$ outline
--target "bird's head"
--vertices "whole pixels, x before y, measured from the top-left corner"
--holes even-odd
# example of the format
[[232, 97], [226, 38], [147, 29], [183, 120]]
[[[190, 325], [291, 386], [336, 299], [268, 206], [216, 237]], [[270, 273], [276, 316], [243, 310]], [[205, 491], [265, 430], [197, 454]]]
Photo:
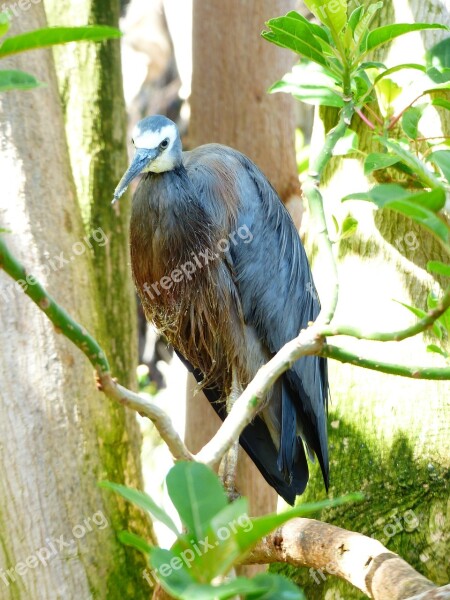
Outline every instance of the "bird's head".
[[113, 202], [121, 197], [133, 179], [140, 174], [149, 172], [160, 173], [172, 170], [181, 163], [182, 155], [182, 148], [177, 126], [169, 119], [163, 116], [155, 115], [146, 118], [138, 122], [133, 130], [132, 141], [136, 149], [132, 162], [116, 188]]

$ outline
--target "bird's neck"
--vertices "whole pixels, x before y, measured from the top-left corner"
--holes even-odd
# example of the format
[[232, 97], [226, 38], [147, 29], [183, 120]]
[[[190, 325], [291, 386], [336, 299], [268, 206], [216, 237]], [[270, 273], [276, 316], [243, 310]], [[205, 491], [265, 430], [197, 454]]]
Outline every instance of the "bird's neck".
[[189, 262], [195, 261], [196, 256], [212, 249], [214, 242], [211, 238], [212, 224], [210, 216], [203, 207], [183, 165], [180, 165], [171, 171], [162, 173], [149, 173], [144, 176], [134, 198], [131, 219], [131, 230], [132, 234], [131, 245], [133, 268], [137, 267], [137, 271], [147, 271], [140, 274], [139, 278], [158, 280]]

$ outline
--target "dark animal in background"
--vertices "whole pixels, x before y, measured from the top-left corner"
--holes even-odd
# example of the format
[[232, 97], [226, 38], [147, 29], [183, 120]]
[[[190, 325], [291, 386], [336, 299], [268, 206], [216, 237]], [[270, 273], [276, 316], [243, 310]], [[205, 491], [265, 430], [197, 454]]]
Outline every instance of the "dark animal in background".
[[[231, 148], [214, 143], [183, 153], [177, 126], [164, 116], [151, 116], [139, 122], [132, 133], [136, 152], [130, 166], [117, 187], [113, 197], [117, 200], [136, 176], [143, 174], [133, 199], [130, 229], [131, 259], [133, 275], [147, 318], [163, 333], [202, 386], [204, 392], [219, 416], [226, 417], [225, 400], [236, 398], [263, 365], [285, 344], [317, 317], [320, 308], [306, 254], [290, 216], [264, 175], [246, 156]], [[329, 473], [326, 418], [328, 385], [326, 360], [309, 355], [300, 359], [278, 380], [269, 393], [259, 414], [241, 435], [240, 442], [267, 481], [291, 505], [304, 490], [309, 477], [306, 451], [312, 459], [316, 454], [327, 488]]]

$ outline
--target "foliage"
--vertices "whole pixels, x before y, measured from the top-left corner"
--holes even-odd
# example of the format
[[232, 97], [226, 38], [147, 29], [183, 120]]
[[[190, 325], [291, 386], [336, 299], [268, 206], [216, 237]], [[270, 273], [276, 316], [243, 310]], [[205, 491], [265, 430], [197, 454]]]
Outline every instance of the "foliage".
[[178, 462], [169, 472], [166, 479], [167, 489], [173, 504], [177, 510], [184, 528], [183, 532], [179, 532], [169, 515], [144, 493], [110, 482], [100, 482], [101, 487], [111, 489], [143, 509], [149, 511], [153, 518], [163, 523], [177, 535], [177, 539], [170, 550], [150, 546], [146, 541], [129, 532], [122, 532], [118, 535], [124, 543], [134, 547], [145, 554], [154, 574], [168, 593], [181, 600], [189, 600], [195, 597], [204, 600], [227, 599], [239, 594], [248, 599], [281, 600], [300, 600], [304, 597], [301, 591], [292, 583], [280, 576], [269, 574], [262, 574], [250, 580], [241, 577], [216, 584], [217, 578], [223, 578], [248, 552], [260, 539], [292, 518], [309, 515], [323, 509], [362, 499], [361, 494], [353, 494], [337, 499], [301, 505], [280, 514], [271, 514], [256, 518], [249, 518], [247, 498], [240, 498], [230, 504], [218, 477], [207, 466], [193, 462]]
[[[446, 138], [432, 139], [421, 137], [420, 125], [423, 115], [432, 108], [450, 110], [450, 100], [437, 95], [450, 91], [450, 38], [445, 39], [428, 51], [423, 64], [401, 64], [388, 68], [385, 64], [371, 60], [370, 53], [399, 36], [415, 31], [434, 29], [449, 30], [445, 25], [423, 23], [393, 24], [372, 28], [371, 22], [384, 3], [379, 2], [357, 8], [347, 17], [347, 1], [305, 0], [306, 4], [323, 25], [317, 25], [295, 12], [268, 21], [263, 37], [271, 42], [300, 54], [300, 62], [285, 76], [271, 87], [271, 92], [286, 92], [305, 103], [338, 108], [341, 114], [340, 124], [328, 133], [326, 146], [311, 169], [313, 182], [303, 186], [313, 212], [321, 219], [322, 205], [315, 212], [314, 203], [318, 192], [311, 186], [320, 182], [321, 173], [333, 155], [352, 156], [364, 154], [358, 149], [358, 137], [350, 126], [356, 114], [371, 131], [382, 151], [364, 155], [364, 172], [378, 182], [371, 190], [347, 195], [342, 201], [353, 199], [371, 202], [379, 209], [395, 210], [418, 223], [432, 234], [450, 254], [450, 227], [443, 213], [450, 193], [450, 152]], [[402, 70], [412, 71], [416, 85], [419, 80], [423, 89], [417, 96], [408, 98], [408, 87], [401, 88], [391, 76]], [[450, 337], [448, 309], [432, 327], [439, 340]], [[339, 239], [354, 234], [358, 225], [357, 220], [349, 215], [340, 227]], [[447, 278], [450, 273], [448, 265], [434, 261], [428, 265], [429, 271]], [[449, 355], [439, 345], [431, 344], [426, 348], [448, 359]], [[428, 312], [414, 307], [407, 307], [422, 319]], [[430, 295], [427, 310], [437, 305], [438, 299]], [[395, 106], [404, 98], [404, 107], [396, 113]], [[330, 310], [330, 321], [334, 313], [333, 305]]]
[[[95, 26], [73, 27], [49, 27], [15, 36], [10, 37], [0, 43], [0, 59], [8, 56], [30, 50], [44, 48], [76, 41], [90, 41], [97, 42], [121, 36], [120, 31], [111, 27], [96, 25]], [[16, 89], [27, 90], [45, 85], [30, 74], [19, 70], [0, 70], [0, 92]], [[10, 18], [8, 12], [0, 12], [0, 37], [4, 36], [10, 29]]]

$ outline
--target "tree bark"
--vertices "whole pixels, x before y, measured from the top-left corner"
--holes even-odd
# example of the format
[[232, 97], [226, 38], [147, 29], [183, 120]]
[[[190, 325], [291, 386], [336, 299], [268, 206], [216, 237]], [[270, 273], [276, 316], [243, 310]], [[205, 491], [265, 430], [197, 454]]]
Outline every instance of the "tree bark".
[[288, 204], [299, 226], [301, 209], [294, 143], [295, 124], [294, 103], [284, 94], [267, 94], [268, 88], [290, 70], [294, 62], [294, 55], [264, 42], [260, 35], [268, 18], [296, 9], [295, 0], [251, 0], [245, 1], [193, 0], [193, 68], [189, 144], [193, 147], [206, 143], [215, 142], [234, 147], [250, 157], [266, 175], [284, 202]]
[[[96, 485], [98, 480], [109, 479], [138, 487], [140, 468], [135, 427], [128, 423], [122, 408], [112, 406], [96, 391], [91, 368], [84, 356], [55, 330], [43, 315], [5, 274], [1, 273], [0, 340], [4, 349], [0, 361], [0, 410], [1, 462], [0, 523], [2, 543], [0, 549], [0, 586], [2, 598], [47, 599], [149, 597], [148, 586], [140, 576], [144, 565], [140, 556], [117, 541], [115, 530], [131, 528], [137, 521], [137, 513], [109, 492], [101, 492]], [[8, 60], [5, 65], [31, 72], [48, 87], [26, 92], [8, 92], [0, 97], [0, 123], [2, 142], [0, 165], [3, 192], [0, 207], [1, 226], [12, 232], [6, 234], [9, 246], [69, 312], [96, 335], [99, 303], [92, 254], [112, 256], [115, 239], [102, 222], [83, 227], [70, 165], [52, 56], [49, 51], [34, 51]], [[34, 4], [13, 20], [13, 34], [46, 26], [43, 5]], [[139, 513], [139, 528], [151, 536], [151, 531]], [[129, 344], [128, 338], [117, 337], [117, 365], [121, 343]], [[121, 326], [118, 317], [108, 321], [112, 331]], [[130, 353], [122, 355], [124, 377]], [[124, 322], [127, 318], [128, 304], [124, 304]], [[104, 236], [92, 231], [101, 226]]]
[[[329, 437], [331, 472], [331, 495], [336, 496], [361, 489], [368, 499], [364, 503], [323, 512], [322, 519], [376, 538], [438, 585], [447, 584], [450, 578], [448, 557], [450, 542], [449, 512], [450, 422], [450, 396], [448, 382], [417, 381], [378, 373], [330, 361], [331, 403], [329, 413]], [[335, 321], [382, 331], [399, 329], [412, 323], [414, 318], [392, 299], [425, 308], [428, 291], [440, 291], [443, 281], [426, 272], [426, 261], [439, 260], [448, 264], [449, 258], [434, 239], [411, 221], [387, 210], [375, 211], [366, 202], [341, 202], [341, 198], [350, 192], [364, 191], [374, 183], [364, 176], [361, 157], [343, 160], [336, 157], [327, 172], [324, 189], [325, 203], [330, 230], [335, 231], [330, 215], [335, 215], [340, 223], [348, 213], [359, 221], [356, 235], [340, 241], [337, 252], [340, 286], [340, 295]], [[442, 360], [425, 352], [425, 344], [431, 342], [428, 334], [398, 343], [374, 343], [342, 338], [339, 342], [361, 355], [386, 360], [443, 366]], [[417, 21], [449, 23], [449, 15], [440, 2], [403, 3], [399, 1], [385, 3], [378, 25], [394, 22]], [[317, 583], [305, 571], [284, 570], [304, 587], [306, 596], [312, 600], [327, 598], [352, 600], [365, 596], [329, 575]], [[422, 62], [424, 49], [439, 41], [436, 34], [407, 34], [390, 51], [390, 66], [404, 62]], [[324, 132], [336, 122], [336, 110], [326, 109], [316, 115], [311, 151], [322, 147]], [[356, 117], [351, 126], [360, 134], [360, 148], [363, 152], [380, 151], [367, 128]], [[326, 497], [317, 467], [303, 499], [310, 500]], [[316, 260], [313, 273], [320, 292], [328, 283], [321, 279], [322, 265]], [[441, 114], [442, 125], [448, 127]]]

